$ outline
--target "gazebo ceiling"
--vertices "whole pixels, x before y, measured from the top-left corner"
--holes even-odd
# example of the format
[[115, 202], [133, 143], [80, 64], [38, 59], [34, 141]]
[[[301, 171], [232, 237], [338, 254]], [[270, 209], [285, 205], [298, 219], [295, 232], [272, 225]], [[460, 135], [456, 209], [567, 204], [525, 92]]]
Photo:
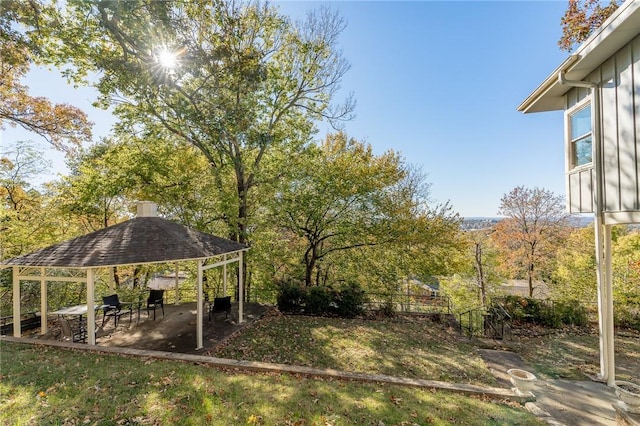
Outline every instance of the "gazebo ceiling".
[[246, 245], [195, 230], [159, 217], [137, 217], [127, 221], [21, 256], [0, 262], [4, 266], [60, 267], [67, 268], [88, 268], [150, 263], [158, 263], [187, 260], [204, 259], [249, 249]]

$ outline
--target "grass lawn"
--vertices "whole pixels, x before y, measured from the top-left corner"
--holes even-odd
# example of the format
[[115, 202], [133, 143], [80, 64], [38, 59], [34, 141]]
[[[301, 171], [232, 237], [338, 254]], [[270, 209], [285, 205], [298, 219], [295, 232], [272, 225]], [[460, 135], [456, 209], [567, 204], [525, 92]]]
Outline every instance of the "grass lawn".
[[[531, 326], [528, 334], [505, 341], [470, 340], [459, 335], [458, 331], [422, 318], [404, 318], [380, 320], [347, 319], [274, 315], [263, 319], [214, 352], [213, 355], [226, 358], [291, 364], [322, 368], [334, 368], [340, 370], [492, 386], [498, 385], [477, 352], [478, 347], [491, 347], [516, 352], [540, 377], [586, 380], [597, 375], [600, 370], [598, 334], [596, 329], [572, 329], [554, 330]], [[618, 380], [640, 381], [640, 333], [628, 330], [617, 333], [615, 337], [616, 376]]]
[[[84, 352], [2, 342], [0, 348], [0, 425], [82, 424], [101, 425], [250, 424], [281, 425], [537, 425], [544, 424], [515, 403], [414, 388], [287, 375], [226, 371], [203, 365]], [[496, 382], [476, 352], [479, 345], [486, 347], [487, 343], [461, 337], [456, 330], [427, 319], [411, 318], [378, 320], [321, 318], [273, 314], [265, 317], [246, 328], [210, 355], [228, 358], [291, 364], [313, 367], [494, 386]], [[595, 375], [599, 370], [598, 335], [581, 330], [542, 331], [493, 345], [517, 352], [540, 376], [585, 379], [584, 373]], [[616, 335], [616, 365], [619, 379], [638, 379], [640, 375], [640, 332], [627, 332]]]
[[145, 359], [2, 342], [0, 348], [0, 424], [5, 425], [235, 425], [428, 425], [540, 425], [544, 424], [516, 404], [480, 398], [413, 388], [334, 380], [315, 379], [279, 374], [255, 374], [233, 371], [223, 371], [206, 366], [173, 361]]
[[[505, 349], [516, 352], [543, 377], [581, 380], [598, 375], [600, 371], [599, 348], [599, 338], [596, 330], [568, 329], [548, 332], [542, 335], [525, 337], [506, 343]], [[640, 378], [640, 332], [625, 330], [617, 332], [614, 338], [616, 373], [616, 379], [638, 382]]]
[[457, 331], [423, 318], [386, 319], [382, 320], [342, 319], [316, 317], [273, 315], [264, 318], [217, 350], [212, 355], [225, 358], [281, 363], [319, 368], [331, 368], [344, 371], [368, 373], [493, 386], [497, 386], [497, 382], [477, 353], [474, 345], [467, 339], [461, 337]]

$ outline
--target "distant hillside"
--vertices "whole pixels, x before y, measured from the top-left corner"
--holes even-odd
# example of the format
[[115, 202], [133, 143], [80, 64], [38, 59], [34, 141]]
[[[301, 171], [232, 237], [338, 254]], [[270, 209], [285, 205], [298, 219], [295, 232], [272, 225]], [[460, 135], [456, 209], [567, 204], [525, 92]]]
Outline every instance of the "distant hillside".
[[[505, 218], [499, 217], [469, 217], [464, 219], [461, 225], [461, 229], [467, 231], [486, 229], [491, 228], [499, 222]], [[576, 227], [579, 228], [589, 226], [593, 223], [593, 216], [577, 216], [572, 217]]]
[[467, 231], [486, 229], [491, 228], [504, 218], [497, 217], [470, 217], [464, 218], [461, 225], [461, 229]]

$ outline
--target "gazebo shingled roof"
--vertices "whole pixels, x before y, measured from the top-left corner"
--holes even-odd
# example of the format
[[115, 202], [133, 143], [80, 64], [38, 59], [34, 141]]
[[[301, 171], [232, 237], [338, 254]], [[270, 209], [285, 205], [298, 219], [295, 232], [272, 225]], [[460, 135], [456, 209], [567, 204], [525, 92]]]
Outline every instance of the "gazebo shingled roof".
[[133, 264], [158, 263], [185, 260], [203, 259], [248, 249], [246, 245], [195, 230], [159, 217], [137, 217], [127, 221], [21, 256], [0, 262], [4, 266], [18, 266], [80, 268], [115, 266]]
[[[143, 201], [138, 204], [138, 216], [133, 219], [21, 256], [0, 262], [0, 267], [13, 267], [13, 314], [14, 324], [20, 324], [20, 280], [41, 280], [41, 334], [47, 331], [47, 312], [46, 291], [47, 281], [57, 281], [58, 276], [48, 276], [45, 268], [77, 268], [86, 270], [86, 277], [76, 279], [87, 283], [87, 307], [88, 343], [95, 346], [95, 287], [94, 280], [95, 268], [138, 264], [186, 261], [197, 261], [198, 269], [197, 282], [196, 349], [203, 348], [203, 302], [202, 275], [205, 270], [237, 262], [239, 266], [238, 282], [239, 294], [238, 323], [243, 322], [243, 280], [242, 267], [243, 251], [250, 249], [246, 245], [195, 230], [156, 216], [157, 207], [155, 203]], [[205, 260], [236, 252], [237, 257], [226, 258], [212, 264], [204, 265]], [[21, 275], [20, 266], [27, 268], [41, 267], [41, 274]], [[14, 337], [21, 337], [21, 327], [14, 327]]]

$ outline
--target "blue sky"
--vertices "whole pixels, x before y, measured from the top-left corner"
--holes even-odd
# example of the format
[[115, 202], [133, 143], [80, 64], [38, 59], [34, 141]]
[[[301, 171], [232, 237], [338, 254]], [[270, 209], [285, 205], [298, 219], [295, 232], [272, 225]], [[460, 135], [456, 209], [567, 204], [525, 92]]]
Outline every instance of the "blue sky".
[[[540, 187], [564, 196], [563, 112], [524, 115], [515, 109], [568, 55], [556, 46], [561, 33], [560, 20], [568, 4], [563, 1], [431, 1], [385, 2], [345, 1], [327, 3], [345, 18], [347, 26], [341, 37], [340, 46], [351, 67], [342, 84], [342, 96], [352, 91], [357, 99], [356, 118], [344, 126], [348, 135], [371, 144], [377, 154], [392, 149], [427, 174], [433, 202], [443, 203], [447, 201], [463, 216], [496, 216], [501, 197], [517, 186]], [[67, 102], [83, 108], [95, 123], [94, 136], [105, 136], [114, 120], [108, 113], [91, 107], [93, 92], [89, 89], [75, 90], [60, 80], [57, 73], [38, 70], [30, 74], [27, 82], [33, 94], [48, 97], [56, 102]], [[286, 13], [300, 18], [306, 10], [319, 6], [318, 2], [285, 1], [273, 3]], [[17, 139], [37, 139], [8, 128], [2, 135], [2, 144]], [[53, 162], [53, 173], [65, 171], [59, 155], [48, 153]]]

